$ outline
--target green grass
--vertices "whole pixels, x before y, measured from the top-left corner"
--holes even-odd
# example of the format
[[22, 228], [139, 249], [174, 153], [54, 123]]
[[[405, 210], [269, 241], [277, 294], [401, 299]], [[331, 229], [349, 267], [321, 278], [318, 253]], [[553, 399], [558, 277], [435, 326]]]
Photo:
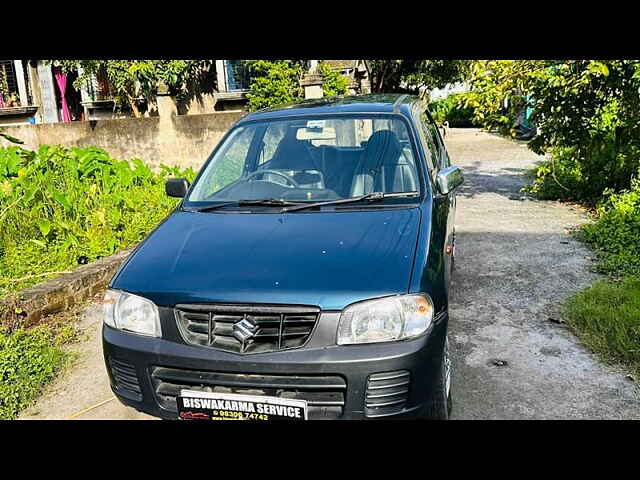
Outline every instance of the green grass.
[[622, 281], [604, 280], [599, 281], [589, 288], [578, 293], [569, 299], [564, 306], [565, 316], [568, 323], [587, 347], [594, 351], [600, 358], [609, 363], [619, 363], [625, 365], [631, 369], [636, 378], [640, 378], [640, 279], [633, 277], [628, 277]]
[[71, 361], [74, 356], [62, 348], [63, 344], [71, 340], [75, 335], [75, 329], [71, 326], [61, 326], [41, 325], [27, 330], [21, 329], [8, 333], [0, 331], [0, 419], [15, 419], [21, 411], [33, 403], [41, 393], [45, 385], [53, 379], [55, 375]]

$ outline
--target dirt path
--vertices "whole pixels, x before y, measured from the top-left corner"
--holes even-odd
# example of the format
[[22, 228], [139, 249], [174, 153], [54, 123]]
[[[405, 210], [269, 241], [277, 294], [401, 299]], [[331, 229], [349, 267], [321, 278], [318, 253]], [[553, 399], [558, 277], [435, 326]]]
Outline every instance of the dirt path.
[[92, 304], [83, 313], [79, 324], [81, 340], [70, 348], [77, 353], [77, 359], [73, 366], [56, 379], [47, 389], [36, 405], [23, 412], [20, 419], [73, 419], [86, 420], [115, 419], [130, 420], [155, 418], [140, 413], [133, 409], [123, 405], [116, 399], [111, 391], [103, 358], [101, 338], [102, 304]]
[[[550, 322], [549, 317], [556, 317], [557, 304], [573, 292], [589, 285], [597, 276], [589, 272], [591, 253], [567, 234], [567, 230], [585, 221], [584, 214], [558, 203], [533, 201], [518, 191], [526, 181], [521, 174], [538, 159], [523, 145], [475, 130], [451, 129], [446, 141], [453, 162], [464, 167], [466, 182], [458, 198], [456, 264], [453, 280], [450, 329], [454, 368], [454, 419], [617, 419], [640, 418], [640, 399], [635, 384], [625, 379], [624, 372], [599, 364], [564, 326]], [[80, 354], [76, 366], [55, 381], [35, 407], [26, 411], [21, 418], [135, 419], [150, 418], [120, 404], [111, 393], [103, 361], [100, 337], [100, 305], [88, 307], [81, 324], [87, 339], [73, 348]], [[506, 360], [506, 366], [494, 366], [493, 360]]]
[[[637, 387], [620, 371], [601, 365], [564, 326], [553, 323], [548, 318], [557, 318], [557, 305], [570, 294], [591, 284], [598, 277], [589, 271], [592, 253], [567, 234], [568, 229], [587, 221], [581, 212], [559, 203], [530, 200], [518, 190], [527, 182], [522, 173], [541, 158], [528, 151], [525, 145], [474, 130], [452, 129], [445, 140], [453, 162], [464, 168], [466, 182], [458, 198], [457, 220], [456, 271], [453, 278], [450, 332], [454, 357], [454, 419], [617, 419], [640, 418], [640, 404]], [[495, 366], [493, 360], [505, 360], [507, 365]]]

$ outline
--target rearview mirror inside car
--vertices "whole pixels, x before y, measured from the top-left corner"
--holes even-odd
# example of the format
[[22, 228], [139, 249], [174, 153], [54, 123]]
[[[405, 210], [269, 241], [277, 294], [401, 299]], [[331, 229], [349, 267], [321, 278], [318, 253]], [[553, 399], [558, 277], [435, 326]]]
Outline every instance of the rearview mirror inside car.
[[436, 179], [440, 192], [444, 195], [446, 195], [454, 190], [462, 184], [464, 180], [462, 169], [457, 166], [450, 166], [439, 171], [437, 175]]
[[189, 183], [186, 179], [182, 178], [171, 178], [166, 181], [165, 187], [165, 191], [168, 196], [172, 197], [183, 198], [186, 194], [189, 187]]

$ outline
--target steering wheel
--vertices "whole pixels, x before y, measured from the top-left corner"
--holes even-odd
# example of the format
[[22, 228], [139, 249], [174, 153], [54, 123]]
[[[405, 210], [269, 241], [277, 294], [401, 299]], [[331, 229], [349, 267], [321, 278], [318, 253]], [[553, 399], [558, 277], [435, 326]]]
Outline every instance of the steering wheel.
[[277, 170], [267, 169], [260, 169], [262, 170], [257, 170], [249, 174], [245, 179], [245, 181], [248, 181], [254, 177], [260, 175], [267, 173], [273, 174], [281, 177], [288, 181], [293, 187], [297, 188], [301, 188], [299, 184], [290, 176], [282, 172]]

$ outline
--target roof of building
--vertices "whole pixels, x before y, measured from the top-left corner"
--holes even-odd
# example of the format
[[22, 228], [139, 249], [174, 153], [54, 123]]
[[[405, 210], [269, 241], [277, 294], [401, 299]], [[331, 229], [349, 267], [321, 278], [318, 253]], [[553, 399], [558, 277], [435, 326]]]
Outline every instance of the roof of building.
[[405, 110], [407, 106], [421, 100], [417, 96], [401, 94], [368, 94], [366, 95], [340, 96], [308, 100], [294, 104], [273, 108], [269, 108], [248, 114], [241, 121], [251, 121], [255, 120], [306, 115], [341, 113], [392, 113], [396, 111]]

